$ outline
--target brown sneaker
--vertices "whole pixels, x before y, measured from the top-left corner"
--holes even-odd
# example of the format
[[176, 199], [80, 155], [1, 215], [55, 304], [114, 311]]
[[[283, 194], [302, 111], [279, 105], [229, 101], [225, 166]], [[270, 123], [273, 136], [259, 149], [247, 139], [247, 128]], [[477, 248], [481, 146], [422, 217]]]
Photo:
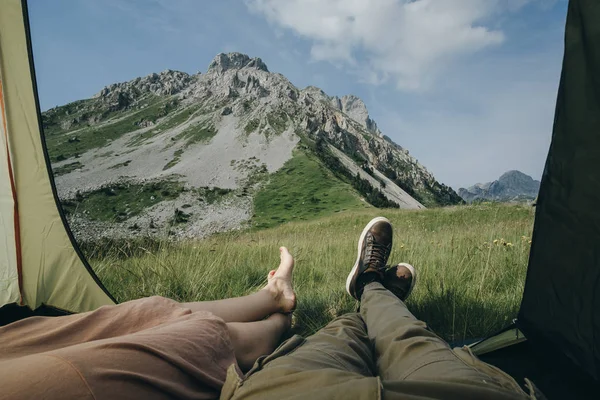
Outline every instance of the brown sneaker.
[[377, 217], [370, 221], [363, 230], [358, 242], [358, 254], [357, 259], [346, 281], [346, 289], [349, 294], [356, 299], [360, 300], [364, 286], [368, 283], [375, 281], [382, 282], [387, 261], [391, 251], [392, 245], [392, 227], [390, 221], [383, 217]]
[[407, 263], [401, 263], [385, 269], [382, 285], [401, 300], [405, 301], [412, 291], [416, 283], [416, 279], [417, 277], [415, 268], [411, 265]]

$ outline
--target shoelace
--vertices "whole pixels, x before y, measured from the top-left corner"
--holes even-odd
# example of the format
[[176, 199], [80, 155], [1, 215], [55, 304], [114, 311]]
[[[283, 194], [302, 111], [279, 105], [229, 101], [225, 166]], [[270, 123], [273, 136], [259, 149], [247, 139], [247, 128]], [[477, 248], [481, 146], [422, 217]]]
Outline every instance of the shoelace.
[[374, 268], [379, 271], [385, 270], [386, 266], [387, 258], [389, 255], [389, 245], [384, 245], [379, 243], [374, 240], [373, 236], [368, 236], [368, 246], [371, 250], [369, 254], [368, 253], [367, 263], [370, 267]]

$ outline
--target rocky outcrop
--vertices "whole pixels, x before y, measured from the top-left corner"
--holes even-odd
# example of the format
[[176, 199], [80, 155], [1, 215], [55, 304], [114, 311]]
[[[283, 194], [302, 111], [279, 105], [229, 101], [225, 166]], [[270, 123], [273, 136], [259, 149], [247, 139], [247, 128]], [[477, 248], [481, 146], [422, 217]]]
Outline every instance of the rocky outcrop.
[[341, 99], [335, 96], [331, 99], [331, 103], [333, 106], [347, 115], [352, 119], [360, 123], [365, 129], [374, 134], [381, 135], [381, 133], [377, 127], [376, 123], [370, 118], [366, 105], [361, 99], [353, 95], [344, 95]]
[[513, 170], [505, 173], [497, 180], [486, 183], [479, 183], [467, 188], [459, 188], [459, 194], [466, 202], [483, 201], [516, 202], [535, 200], [539, 192], [540, 182], [525, 174], [519, 171]]
[[235, 52], [233, 53], [221, 53], [216, 56], [210, 64], [208, 68], [208, 73], [213, 72], [222, 73], [230, 69], [253, 68], [266, 72], [269, 72], [265, 63], [259, 58], [251, 58], [244, 54]]
[[178, 93], [189, 85], [192, 80], [192, 76], [184, 72], [170, 70], [166, 70], [159, 73], [153, 73], [144, 77], [140, 77], [128, 82], [118, 83], [112, 84], [105, 87], [98, 93], [94, 97], [109, 103], [116, 103], [120, 106], [119, 110], [127, 107], [132, 100], [149, 93], [159, 96], [164, 96], [173, 95]]

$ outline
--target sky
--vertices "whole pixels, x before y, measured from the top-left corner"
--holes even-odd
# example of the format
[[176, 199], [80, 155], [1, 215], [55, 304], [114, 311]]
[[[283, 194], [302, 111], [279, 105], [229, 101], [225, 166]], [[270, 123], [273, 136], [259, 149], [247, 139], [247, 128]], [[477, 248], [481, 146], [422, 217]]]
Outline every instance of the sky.
[[563, 41], [567, 0], [156, 0], [29, 0], [31, 31], [39, 94], [42, 110], [92, 96], [107, 85], [170, 69], [191, 73], [204, 72], [216, 54], [235, 51], [262, 58], [272, 72], [283, 73], [296, 87], [317, 86], [330, 95], [354, 94], [363, 99], [381, 131], [406, 149], [440, 181], [456, 189], [494, 180], [506, 171], [516, 169], [540, 179], [550, 142], [563, 54]]

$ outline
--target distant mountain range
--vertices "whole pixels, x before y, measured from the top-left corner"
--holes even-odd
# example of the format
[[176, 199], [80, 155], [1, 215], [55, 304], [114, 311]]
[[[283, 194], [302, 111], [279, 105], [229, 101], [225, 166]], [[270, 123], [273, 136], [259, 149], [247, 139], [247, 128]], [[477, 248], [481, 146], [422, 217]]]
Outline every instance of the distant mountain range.
[[492, 182], [476, 184], [466, 189], [461, 187], [458, 192], [461, 198], [469, 203], [480, 200], [485, 201], [514, 202], [529, 201], [533, 200], [537, 197], [540, 186], [540, 181], [535, 180], [531, 177], [517, 170], [513, 170], [505, 173], [497, 180]]
[[[329, 96], [317, 87], [296, 88], [284, 75], [271, 72], [262, 60], [238, 53], [216, 55], [205, 73], [190, 74], [169, 70], [105, 87], [93, 97], [50, 109], [43, 113], [42, 119], [59, 195], [73, 227], [87, 238], [162, 233], [166, 230], [179, 237], [198, 237], [251, 224], [262, 226], [338, 212], [352, 206], [398, 207], [411, 209], [462, 203], [460, 197], [449, 187], [442, 184], [401, 146], [384, 136], [370, 116], [364, 102], [356, 96]], [[273, 188], [267, 196], [263, 191], [278, 182], [292, 182], [285, 187]]]

